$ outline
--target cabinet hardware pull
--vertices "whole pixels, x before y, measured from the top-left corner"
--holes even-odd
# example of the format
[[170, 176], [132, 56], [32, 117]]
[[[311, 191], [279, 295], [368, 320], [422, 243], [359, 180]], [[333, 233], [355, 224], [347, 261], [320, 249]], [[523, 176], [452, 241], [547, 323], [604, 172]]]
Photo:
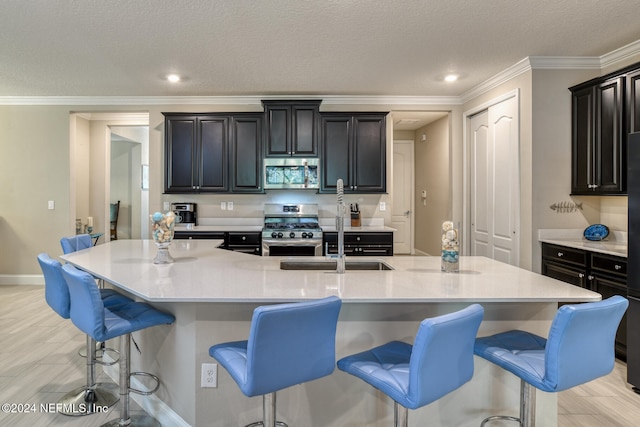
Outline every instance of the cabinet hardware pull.
[[579, 273], [578, 276], [580, 278], [584, 278], [584, 274], [583, 273]]
[[590, 281], [594, 279], [594, 276], [590, 275], [588, 276], [588, 280], [590, 280]]
[[616, 265], [613, 267], [617, 270], [619, 270], [623, 267], [620, 265]]
[[558, 251], [557, 256], [560, 257], [564, 256], [564, 253], [563, 252], [559, 252]]

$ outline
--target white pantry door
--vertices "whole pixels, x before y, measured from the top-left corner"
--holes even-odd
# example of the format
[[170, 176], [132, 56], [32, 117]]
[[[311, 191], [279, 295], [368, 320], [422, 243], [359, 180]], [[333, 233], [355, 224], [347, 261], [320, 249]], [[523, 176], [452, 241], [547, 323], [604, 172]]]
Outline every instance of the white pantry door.
[[518, 97], [512, 96], [469, 118], [470, 164], [470, 183], [471, 255], [484, 256], [513, 265], [519, 265], [519, 158]]
[[393, 192], [391, 222], [391, 226], [397, 230], [394, 233], [394, 254], [411, 254], [413, 250], [413, 234], [414, 164], [414, 145], [413, 141], [394, 141], [393, 148]]

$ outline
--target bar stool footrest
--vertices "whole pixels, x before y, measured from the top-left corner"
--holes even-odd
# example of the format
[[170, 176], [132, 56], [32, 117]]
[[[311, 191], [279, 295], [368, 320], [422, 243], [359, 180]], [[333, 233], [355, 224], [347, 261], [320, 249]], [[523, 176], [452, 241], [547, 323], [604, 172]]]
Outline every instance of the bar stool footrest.
[[499, 415], [497, 416], [491, 416], [484, 419], [481, 423], [481, 427], [483, 427], [486, 423], [499, 420], [510, 421], [516, 422], [519, 424], [518, 425], [522, 426], [522, 420], [519, 418], [511, 416], [507, 416]]
[[149, 395], [153, 394], [158, 390], [160, 385], [160, 381], [158, 377], [152, 374], [144, 372], [131, 372], [129, 375], [130, 378], [134, 376], [143, 376], [148, 377], [155, 381], [156, 384], [154, 388], [150, 390], [141, 390], [129, 387], [129, 391], [140, 395]]
[[[259, 422], [254, 422], [245, 426], [246, 427], [255, 427], [262, 426], [264, 427], [264, 423], [261, 421], [257, 421]], [[287, 426], [289, 425], [284, 422], [280, 421], [276, 421], [276, 426], [285, 427], [289, 427]]]
[[143, 414], [141, 415], [133, 415], [128, 419], [128, 423], [123, 424], [120, 419], [111, 420], [101, 425], [101, 427], [120, 427], [124, 426], [129, 427], [162, 427], [160, 423], [149, 415]]

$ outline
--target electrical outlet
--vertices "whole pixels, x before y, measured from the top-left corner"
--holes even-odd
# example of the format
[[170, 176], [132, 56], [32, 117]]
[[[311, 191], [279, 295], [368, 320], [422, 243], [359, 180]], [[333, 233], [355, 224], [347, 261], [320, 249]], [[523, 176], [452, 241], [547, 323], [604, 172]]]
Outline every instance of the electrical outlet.
[[379, 210], [381, 211], [385, 211], [386, 209], [386, 203], [384, 202], [380, 202], [379, 205]]
[[202, 363], [201, 380], [201, 388], [217, 388], [217, 364], [211, 363]]
[[170, 209], [170, 202], [165, 202], [167, 201], [163, 202], [163, 210], [165, 211], [169, 211]]
[[232, 202], [227, 202], [227, 206], [228, 210], [233, 210], [234, 208], [234, 203]]
[[227, 208], [227, 203], [225, 202], [221, 202], [220, 205], [221, 210], [226, 210]]
[[48, 202], [48, 209], [50, 210], [54, 210], [55, 208], [55, 201], [51, 200], [49, 201]]

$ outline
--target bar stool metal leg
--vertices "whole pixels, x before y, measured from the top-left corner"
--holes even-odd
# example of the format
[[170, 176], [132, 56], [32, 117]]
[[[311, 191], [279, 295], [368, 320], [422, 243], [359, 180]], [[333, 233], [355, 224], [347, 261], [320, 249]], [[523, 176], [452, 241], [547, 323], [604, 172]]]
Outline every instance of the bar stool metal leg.
[[[146, 414], [137, 414], [132, 416], [130, 413], [130, 407], [129, 394], [131, 390], [130, 383], [130, 334], [125, 334], [120, 336], [119, 382], [120, 384], [120, 398], [121, 402], [119, 419], [111, 420], [101, 426], [102, 427], [161, 427], [160, 423], [152, 417]], [[149, 394], [152, 392], [142, 392], [142, 394]], [[152, 391], [156, 391], [157, 387]]]
[[397, 402], [394, 401], [394, 427], [408, 427], [408, 409], [404, 407]]
[[119, 399], [117, 385], [112, 383], [95, 383], [95, 376], [96, 350], [96, 342], [87, 334], [86, 351], [87, 351], [86, 366], [87, 371], [86, 378], [86, 385], [75, 389], [62, 397], [59, 402], [62, 406], [59, 412], [65, 415], [72, 416], [82, 416], [91, 414], [97, 412], [104, 412], [101, 408], [114, 406]]
[[509, 416], [500, 415], [487, 417], [482, 421], [481, 426], [482, 427], [487, 423], [492, 421], [501, 420], [512, 421], [516, 422], [523, 427], [535, 427], [536, 395], [536, 389], [534, 387], [523, 380], [520, 381], [520, 418]]
[[275, 417], [276, 407], [276, 393], [274, 392], [263, 395], [263, 420], [261, 421], [250, 423], [244, 427], [256, 427], [260, 426], [267, 427], [273, 427], [277, 426], [284, 427], [288, 427], [287, 423], [280, 421], [276, 421]]

